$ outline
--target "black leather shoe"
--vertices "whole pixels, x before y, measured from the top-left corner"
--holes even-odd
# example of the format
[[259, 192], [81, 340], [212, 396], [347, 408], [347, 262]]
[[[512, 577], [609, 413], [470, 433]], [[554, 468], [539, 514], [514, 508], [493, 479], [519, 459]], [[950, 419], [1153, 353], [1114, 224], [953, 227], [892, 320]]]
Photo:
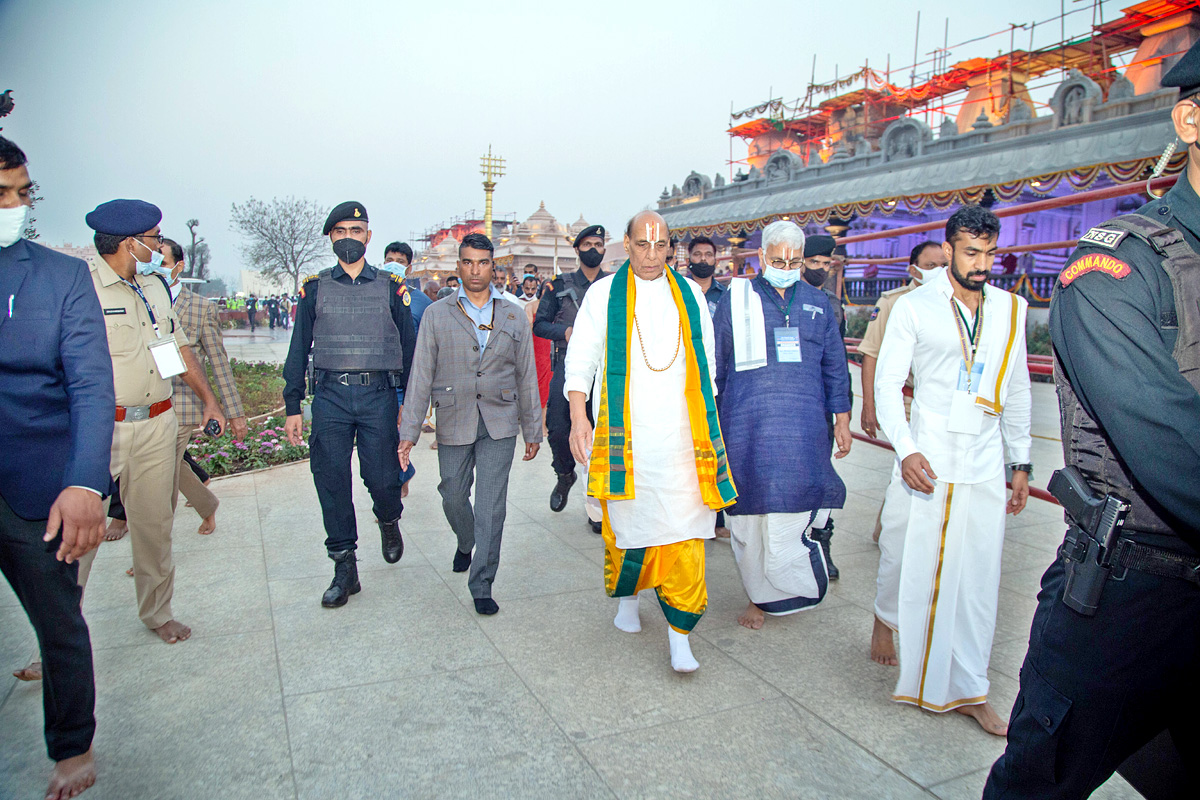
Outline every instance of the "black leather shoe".
[[566, 506], [570, 490], [577, 479], [577, 473], [574, 471], [564, 474], [559, 474], [557, 483], [550, 497], [550, 507], [553, 512], [561, 512]]
[[588, 521], [591, 527], [592, 532], [596, 534], [602, 534], [602, 521], [593, 521], [589, 519]]
[[823, 551], [827, 568], [827, 572], [829, 580], [834, 581], [838, 580], [840, 575], [839, 570], [831, 560], [830, 544], [834, 529], [834, 524], [832, 518], [827, 521], [825, 528], [812, 528], [810, 531], [810, 537], [819, 543]]
[[453, 562], [453, 572], [458, 573], [466, 572], [470, 567], [472, 560], [472, 554], [463, 552], [456, 550]]
[[490, 598], [476, 598], [474, 601], [475, 608], [478, 614], [485, 615], [493, 615], [497, 613], [499, 608], [496, 602]]
[[404, 550], [404, 545], [401, 532], [399, 528], [399, 519], [388, 522], [378, 522], [381, 533], [383, 557], [387, 563], [392, 564], [397, 563], [402, 557]]
[[330, 586], [322, 596], [322, 606], [329, 608], [339, 607], [346, 604], [350, 595], [360, 592], [361, 588], [358, 576], [356, 555], [353, 550], [328, 554], [335, 563], [335, 576]]

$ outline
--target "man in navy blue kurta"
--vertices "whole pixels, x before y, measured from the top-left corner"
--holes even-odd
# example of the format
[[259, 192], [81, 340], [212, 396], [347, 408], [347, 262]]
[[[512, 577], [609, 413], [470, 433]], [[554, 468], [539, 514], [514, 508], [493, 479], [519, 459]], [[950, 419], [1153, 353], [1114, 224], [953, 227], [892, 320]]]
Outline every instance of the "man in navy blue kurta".
[[802, 280], [804, 235], [793, 222], [779, 222], [765, 228], [760, 256], [763, 274], [751, 280], [733, 279], [729, 292], [719, 302], [714, 318], [718, 410], [730, 468], [739, 486], [739, 501], [728, 511], [734, 552], [751, 603], [738, 622], [750, 628], [761, 628], [764, 612], [780, 616], [817, 604], [824, 596], [829, 578], [821, 547], [807, 535], [817, 510], [843, 507], [846, 488], [832, 467], [828, 415], [834, 413], [838, 458], [849, 452], [849, 377], [841, 336], [826, 295]]

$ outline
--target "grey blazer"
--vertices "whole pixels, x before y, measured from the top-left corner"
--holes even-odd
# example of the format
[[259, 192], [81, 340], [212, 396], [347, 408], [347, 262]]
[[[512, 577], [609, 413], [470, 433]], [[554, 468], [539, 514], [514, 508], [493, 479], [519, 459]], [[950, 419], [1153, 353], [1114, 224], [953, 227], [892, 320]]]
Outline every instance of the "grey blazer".
[[434, 302], [424, 311], [405, 395], [400, 440], [416, 442], [430, 402], [436, 410], [436, 438], [439, 445], [465, 445], [475, 442], [480, 414], [492, 439], [515, 437], [519, 431], [527, 444], [542, 441], [542, 424], [531, 328], [524, 312], [510, 301], [496, 299], [495, 327], [481, 356], [474, 323], [458, 308], [456, 294]]

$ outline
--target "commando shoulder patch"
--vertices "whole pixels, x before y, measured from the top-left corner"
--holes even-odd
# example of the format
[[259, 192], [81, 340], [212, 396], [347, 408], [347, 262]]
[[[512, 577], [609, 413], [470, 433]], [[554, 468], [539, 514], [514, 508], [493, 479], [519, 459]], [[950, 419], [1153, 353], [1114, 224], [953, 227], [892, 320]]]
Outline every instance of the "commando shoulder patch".
[[1126, 263], [1108, 255], [1100, 254], [1089, 254], [1083, 256], [1068, 266], [1060, 273], [1059, 280], [1062, 286], [1067, 286], [1080, 276], [1093, 271], [1102, 272], [1116, 279], [1125, 279], [1132, 271], [1131, 267]]

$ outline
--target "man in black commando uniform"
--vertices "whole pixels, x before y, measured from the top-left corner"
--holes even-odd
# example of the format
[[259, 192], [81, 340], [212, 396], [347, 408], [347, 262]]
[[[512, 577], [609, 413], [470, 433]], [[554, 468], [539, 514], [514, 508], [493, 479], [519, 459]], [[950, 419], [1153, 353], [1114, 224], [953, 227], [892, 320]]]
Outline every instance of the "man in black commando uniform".
[[[1112, 549], [1111, 570], [1097, 573], [1101, 561], [1087, 551], [1092, 538], [1072, 525], [1057, 558], [1044, 575], [1003, 756], [992, 767], [984, 798], [1085, 798], [1117, 770], [1147, 797], [1197, 797], [1196, 678], [1200, 671], [1200, 255], [1200, 149], [1200, 43], [1163, 77], [1163, 84], [1182, 90], [1171, 114], [1175, 132], [1189, 149], [1186, 172], [1164, 197], [1088, 231], [1058, 278], [1049, 310], [1066, 466], [1077, 468], [1092, 491], [1121, 498], [1131, 507]], [[1101, 576], [1099, 598], [1080, 603], [1088, 574]]]
[[[533, 327], [534, 335], [552, 341], [552, 376], [546, 410], [546, 425], [549, 443], [553, 456], [552, 465], [557, 476], [557, 482], [550, 499], [550, 507], [555, 513], [565, 508], [570, 490], [576, 481], [575, 460], [570, 451], [569, 438], [571, 429], [569, 407], [564, 394], [564, 371], [567, 346], [575, 319], [587, 290], [604, 275], [600, 268], [605, 250], [605, 229], [598, 224], [586, 228], [578, 234], [573, 244], [581, 264], [576, 271], [563, 274], [553, 280], [552, 289], [540, 302]], [[593, 522], [592, 528], [599, 533], [599, 523]]]
[[295, 446], [301, 443], [301, 402], [305, 395], [305, 380], [311, 351], [313, 392], [310, 465], [322, 510], [328, 555], [335, 563], [335, 578], [321, 600], [324, 607], [339, 607], [360, 590], [356, 560], [357, 531], [351, 484], [351, 454], [357, 445], [361, 475], [371, 497], [381, 533], [383, 556], [388, 563], [397, 563], [404, 552], [399, 522], [403, 510], [401, 472], [397, 451], [399, 409], [396, 388], [404, 386], [411, 365], [416, 339], [407, 288], [399, 277], [376, 269], [365, 262], [366, 245], [370, 239], [367, 214], [361, 203], [347, 202], [332, 209], [322, 233], [330, 236], [338, 264], [304, 280], [289, 351], [284, 369], [286, 414], [285, 433]]

